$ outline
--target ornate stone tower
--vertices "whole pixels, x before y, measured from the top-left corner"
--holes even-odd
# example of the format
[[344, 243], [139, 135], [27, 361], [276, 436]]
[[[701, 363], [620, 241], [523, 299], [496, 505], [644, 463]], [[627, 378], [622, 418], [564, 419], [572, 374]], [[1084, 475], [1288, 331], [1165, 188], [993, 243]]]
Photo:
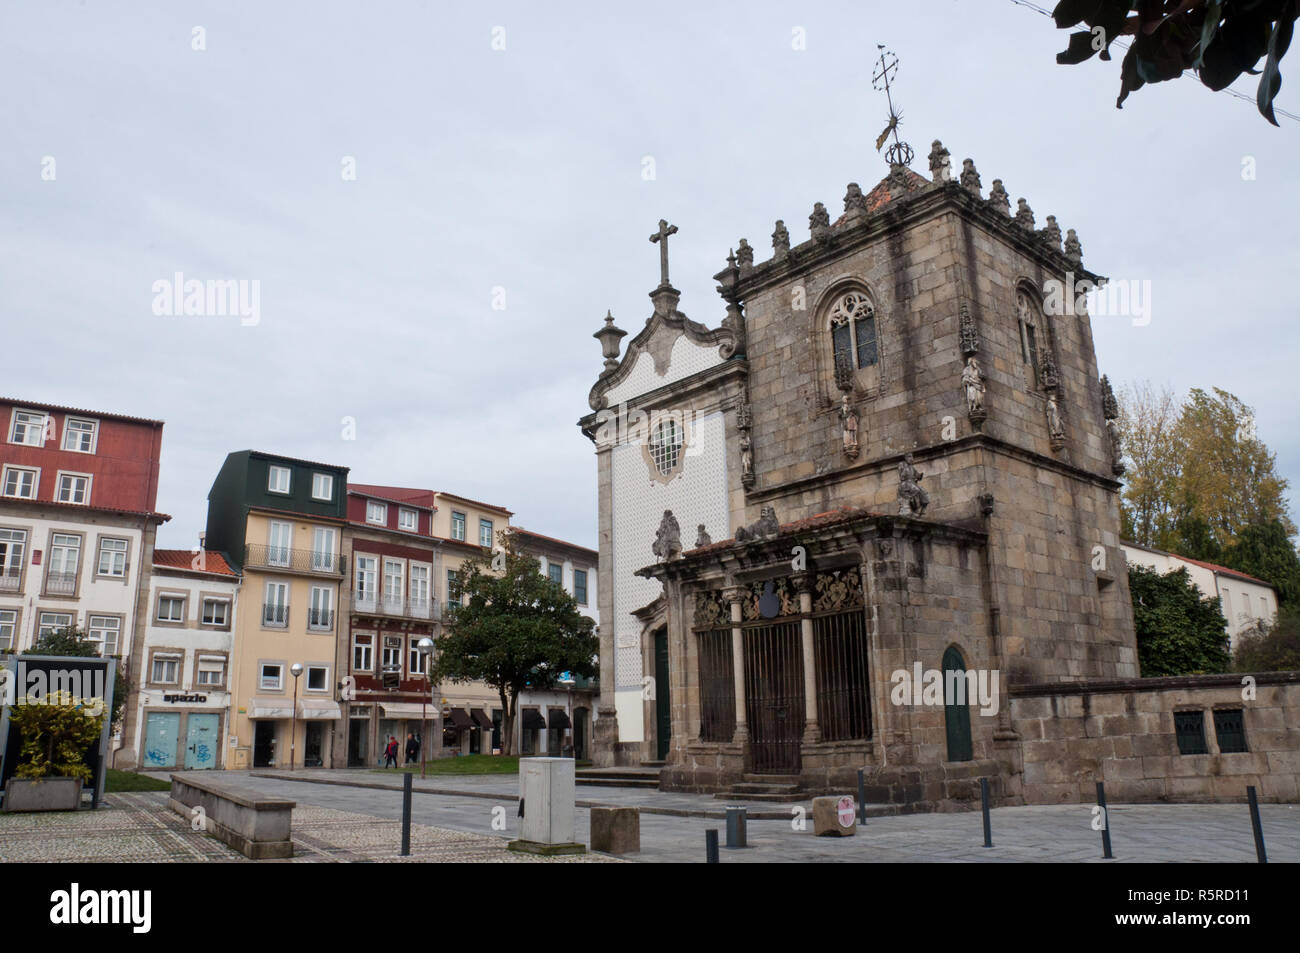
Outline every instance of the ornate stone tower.
[[[727, 315], [713, 333], [683, 316], [665, 273], [650, 320], [618, 363], [616, 329], [599, 332], [614, 344], [581, 425], [596, 441], [600, 467], [602, 606], [602, 693], [615, 669], [617, 693], [641, 687], [636, 703], [617, 705], [624, 758], [664, 756], [663, 786], [710, 790], [784, 777], [807, 790], [844, 785], [865, 764], [884, 798], [937, 805], [970, 796], [969, 779], [981, 774], [1013, 779], [1020, 757], [1005, 692], [1017, 684], [1138, 675], [1132, 616], [1119, 541], [1117, 455], [1088, 320], [1075, 284], [1100, 279], [1085, 269], [1073, 230], [1064, 244], [1053, 216], [1039, 230], [1024, 199], [1014, 219], [1000, 179], [985, 198], [970, 158], [954, 182], [946, 149], [934, 142], [929, 181], [899, 163], [869, 192], [850, 182], [838, 220], [816, 203], [808, 240], [793, 246], [783, 221], [775, 226], [772, 258], [757, 264], [746, 239], [716, 277]], [[964, 674], [948, 681], [987, 679], [993, 700], [976, 708], [948, 688], [928, 704], [899, 691], [902, 683], [931, 670]], [[652, 545], [669, 518], [684, 527], [706, 524], [700, 544]], [[620, 412], [647, 414], [642, 444], [608, 424]], [[675, 412], [696, 428], [678, 457], [664, 415]]]

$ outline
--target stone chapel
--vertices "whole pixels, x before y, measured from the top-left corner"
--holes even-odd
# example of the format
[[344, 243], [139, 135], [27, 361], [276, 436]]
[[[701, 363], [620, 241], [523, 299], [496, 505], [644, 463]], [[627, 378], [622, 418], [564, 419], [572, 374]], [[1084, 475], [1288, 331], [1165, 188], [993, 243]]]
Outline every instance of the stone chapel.
[[[850, 182], [837, 219], [816, 202], [802, 242], [777, 220], [765, 261], [743, 237], [716, 278], [723, 305], [716, 328], [688, 318], [669, 279], [668, 243], [678, 227], [662, 220], [653, 236], [662, 268], [646, 324], [626, 343], [611, 314], [596, 333], [606, 359], [579, 425], [595, 446], [599, 479], [600, 698], [594, 752], [601, 766], [662, 762], [661, 789], [773, 796], [850, 791], [865, 768], [870, 800], [909, 810], [947, 810], [978, 797], [978, 777], [989, 777], [1000, 804], [1085, 799], [1102, 762], [1134, 752], [1069, 744], [1072, 731], [1088, 740], [1094, 713], [1138, 713], [1138, 657], [1120, 533], [1117, 404], [1098, 368], [1087, 313], [1054, 316], [1044, 309], [1052, 282], [1103, 281], [1082, 265], [1079, 239], [1049, 216], [1040, 228], [1024, 198], [1014, 212], [1000, 179], [986, 193], [970, 158], [954, 180], [945, 148], [934, 142], [928, 180], [899, 162], [867, 192]], [[1172, 701], [1154, 705], [1167, 721], [1172, 745]]]

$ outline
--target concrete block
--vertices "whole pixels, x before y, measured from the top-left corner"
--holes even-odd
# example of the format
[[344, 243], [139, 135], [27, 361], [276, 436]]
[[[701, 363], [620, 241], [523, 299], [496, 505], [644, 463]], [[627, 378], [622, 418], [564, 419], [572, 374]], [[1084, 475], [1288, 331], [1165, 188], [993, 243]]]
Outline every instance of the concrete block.
[[640, 851], [640, 837], [639, 808], [631, 807], [593, 807], [590, 812], [591, 850], [614, 854], [635, 853]]

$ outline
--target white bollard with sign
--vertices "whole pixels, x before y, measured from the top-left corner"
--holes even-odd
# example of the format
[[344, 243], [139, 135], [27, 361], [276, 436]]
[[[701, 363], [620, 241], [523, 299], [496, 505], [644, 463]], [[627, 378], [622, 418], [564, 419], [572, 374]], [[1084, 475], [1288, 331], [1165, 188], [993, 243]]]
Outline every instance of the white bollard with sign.
[[509, 842], [508, 847], [512, 850], [551, 855], [586, 852], [585, 845], [575, 842], [575, 761], [570, 758], [533, 757], [519, 759], [520, 789], [520, 838]]

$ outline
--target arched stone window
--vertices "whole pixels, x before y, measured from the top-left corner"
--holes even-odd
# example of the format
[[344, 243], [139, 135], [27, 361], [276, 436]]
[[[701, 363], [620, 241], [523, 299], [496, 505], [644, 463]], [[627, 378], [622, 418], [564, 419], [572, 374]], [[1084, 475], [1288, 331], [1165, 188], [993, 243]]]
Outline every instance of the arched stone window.
[[1037, 300], [1029, 291], [1022, 287], [1017, 289], [1016, 298], [1016, 309], [1023, 361], [1029, 368], [1027, 384], [1032, 387], [1037, 385], [1040, 373], [1039, 354], [1039, 343], [1043, 326], [1043, 314]]
[[832, 366], [838, 378], [847, 371], [855, 371], [875, 366], [879, 359], [875, 311], [874, 306], [869, 296], [862, 290], [849, 290], [839, 295], [832, 305], [828, 315], [828, 324], [832, 342]]

